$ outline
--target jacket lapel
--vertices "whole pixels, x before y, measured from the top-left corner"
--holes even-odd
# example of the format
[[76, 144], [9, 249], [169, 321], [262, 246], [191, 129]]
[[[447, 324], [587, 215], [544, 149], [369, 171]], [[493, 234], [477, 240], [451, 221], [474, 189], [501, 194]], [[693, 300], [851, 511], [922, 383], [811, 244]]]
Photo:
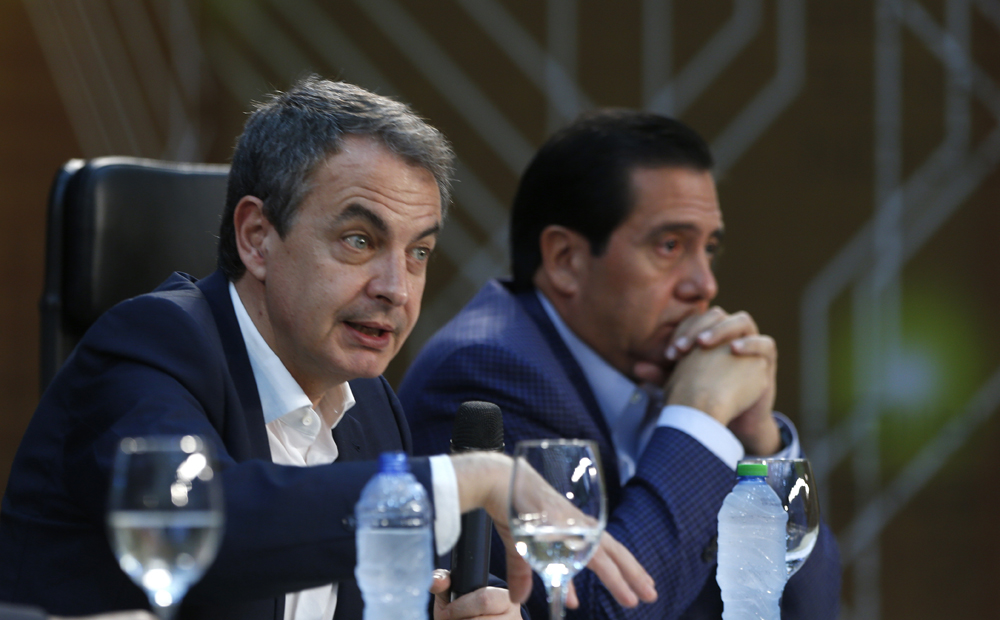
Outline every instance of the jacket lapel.
[[605, 485], [611, 505], [616, 505], [620, 486], [616, 457], [611, 437], [611, 433], [604, 416], [600, 409], [592, 390], [581, 368], [564, 342], [537, 297], [537, 293], [533, 290], [517, 293], [515, 297], [520, 305], [536, 325], [583, 402], [594, 424], [600, 431], [598, 442], [605, 474]]
[[259, 395], [252, 369], [230, 296], [228, 286], [228, 279], [221, 271], [217, 271], [208, 277], [198, 282], [197, 286], [201, 289], [212, 310], [226, 357], [230, 373], [240, 400], [250, 444], [250, 457], [271, 461], [269, 444], [267, 438]]

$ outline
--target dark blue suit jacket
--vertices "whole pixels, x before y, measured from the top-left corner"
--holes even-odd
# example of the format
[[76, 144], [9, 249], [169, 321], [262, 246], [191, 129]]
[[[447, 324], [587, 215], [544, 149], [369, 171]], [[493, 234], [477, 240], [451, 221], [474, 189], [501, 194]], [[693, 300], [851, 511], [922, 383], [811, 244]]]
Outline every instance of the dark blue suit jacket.
[[[512, 294], [503, 282], [489, 282], [466, 307], [429, 341], [411, 366], [398, 392], [413, 430], [415, 452], [426, 455], [447, 450], [457, 408], [466, 399], [496, 402], [502, 409], [507, 452], [521, 439], [555, 437], [594, 439], [600, 448], [609, 505], [608, 531], [631, 550], [656, 581], [658, 602], [629, 611], [619, 606], [591, 572], [584, 570], [574, 581], [582, 605], [567, 616], [592, 619], [613, 618], [721, 618], [721, 599], [715, 579], [715, 546], [718, 510], [736, 480], [732, 470], [698, 442], [680, 430], [657, 428], [638, 463], [636, 475], [622, 488], [610, 432], [586, 379], [533, 292]], [[789, 582], [783, 599], [783, 617], [805, 620], [833, 619], [837, 617], [840, 577], [836, 543], [826, 526], [810, 559]], [[543, 592], [537, 579], [528, 610], [536, 620], [549, 617]], [[503, 553], [492, 553], [491, 573], [503, 574]]]
[[[384, 378], [351, 381], [356, 403], [333, 431], [340, 453], [337, 464], [305, 468], [272, 464], [257, 388], [224, 277], [219, 272], [201, 281], [176, 273], [154, 292], [122, 303], [104, 315], [90, 329], [43, 396], [17, 452], [0, 512], [0, 600], [37, 604], [58, 615], [77, 615], [117, 609], [148, 607], [145, 595], [122, 573], [111, 551], [105, 529], [106, 494], [115, 452], [121, 437], [152, 434], [200, 434], [213, 444], [221, 466], [226, 508], [226, 530], [216, 562], [184, 600], [181, 619], [283, 620], [284, 593], [340, 581], [336, 618], [361, 619], [361, 600], [353, 577], [355, 546], [352, 513], [363, 486], [378, 468], [372, 460], [382, 451], [411, 449], [410, 435], [396, 398]], [[415, 459], [411, 465], [419, 480], [430, 490], [430, 470], [426, 459]]]

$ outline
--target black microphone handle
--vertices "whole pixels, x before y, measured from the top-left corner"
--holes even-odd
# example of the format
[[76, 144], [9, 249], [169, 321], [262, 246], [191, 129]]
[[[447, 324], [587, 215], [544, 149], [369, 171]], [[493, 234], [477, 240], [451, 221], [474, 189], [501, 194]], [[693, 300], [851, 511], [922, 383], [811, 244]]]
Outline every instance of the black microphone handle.
[[492, 528], [492, 520], [482, 508], [461, 515], [461, 536], [452, 551], [451, 572], [451, 586], [452, 600], [460, 596], [484, 587], [488, 585]]
[[[492, 521], [483, 509], [461, 515], [461, 534], [451, 556], [451, 600], [488, 585], [492, 528]], [[503, 431], [502, 414], [497, 404], [480, 401], [467, 401], [460, 405], [456, 414], [451, 443], [452, 453], [458, 453], [480, 450], [503, 452]]]

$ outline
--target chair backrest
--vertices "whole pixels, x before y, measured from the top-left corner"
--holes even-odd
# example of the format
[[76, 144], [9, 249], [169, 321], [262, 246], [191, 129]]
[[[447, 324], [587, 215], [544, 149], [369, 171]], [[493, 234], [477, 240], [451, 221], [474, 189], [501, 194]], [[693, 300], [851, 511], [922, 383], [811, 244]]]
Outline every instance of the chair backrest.
[[125, 157], [103, 157], [90, 160], [70, 160], [58, 171], [49, 196], [44, 290], [41, 302], [41, 386], [43, 391], [85, 331], [104, 312], [120, 301], [152, 290], [174, 271], [182, 271], [201, 278], [215, 270], [218, 228], [226, 192], [228, 165], [186, 164]]

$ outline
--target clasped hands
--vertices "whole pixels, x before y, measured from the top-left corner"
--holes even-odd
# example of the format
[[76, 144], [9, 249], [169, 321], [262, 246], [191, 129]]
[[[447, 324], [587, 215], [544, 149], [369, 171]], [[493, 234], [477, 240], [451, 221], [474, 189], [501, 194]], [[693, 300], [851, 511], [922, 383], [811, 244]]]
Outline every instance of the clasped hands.
[[[747, 453], [759, 455], [772, 454], [780, 448], [780, 433], [772, 415], [778, 350], [773, 339], [760, 333], [753, 319], [745, 312], [729, 314], [714, 306], [705, 313], [687, 317], [675, 330], [664, 354], [665, 364], [638, 362], [633, 374], [640, 379], [664, 386], [667, 404], [687, 405], [699, 409], [728, 427], [744, 445]], [[531, 588], [531, 567], [517, 554], [508, 526], [507, 502], [512, 464], [510, 457], [493, 453], [471, 453], [451, 456], [459, 483], [461, 511], [483, 507], [491, 517], [505, 544], [509, 592], [487, 587], [450, 602], [446, 596], [450, 581], [445, 573], [438, 573], [431, 591], [435, 593], [435, 620], [459, 620], [478, 616], [519, 617], [517, 604], [526, 600]], [[633, 607], [641, 601], [652, 602], [657, 598], [654, 581], [626, 548], [605, 532], [598, 550], [588, 565], [622, 606]], [[540, 478], [535, 497], [520, 499], [553, 508], [565, 502]], [[571, 581], [566, 604], [573, 609], [578, 603]]]
[[[664, 386], [667, 404], [687, 405], [703, 411], [730, 429], [741, 442], [749, 455], [771, 455], [781, 448], [780, 433], [772, 414], [776, 390], [777, 347], [772, 337], [761, 335], [751, 316], [745, 312], [729, 314], [716, 306], [706, 312], [688, 317], [677, 326], [664, 353], [667, 364], [661, 365], [638, 361], [633, 372], [640, 379]], [[674, 363], [672, 371], [668, 368], [670, 363]]]

